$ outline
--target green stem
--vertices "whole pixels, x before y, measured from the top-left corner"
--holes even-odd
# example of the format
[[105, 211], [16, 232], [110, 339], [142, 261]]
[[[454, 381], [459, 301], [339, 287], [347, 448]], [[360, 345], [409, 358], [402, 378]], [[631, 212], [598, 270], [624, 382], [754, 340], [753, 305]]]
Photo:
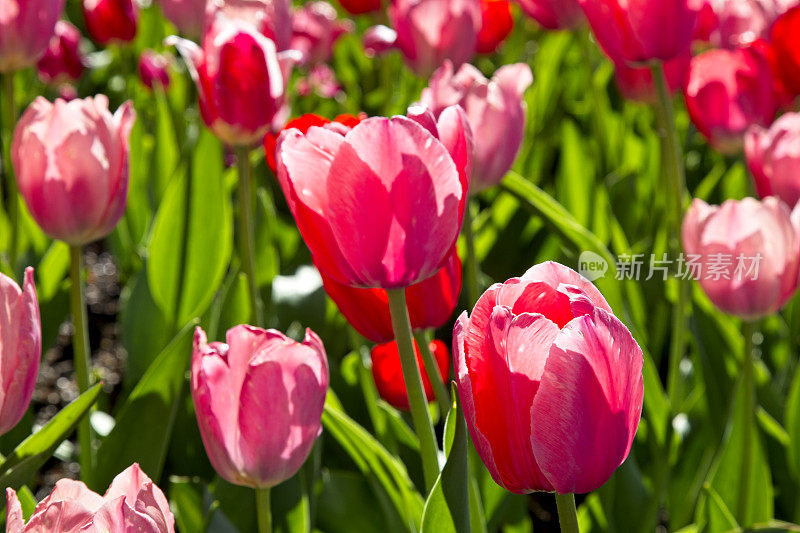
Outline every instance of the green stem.
[[426, 372], [432, 385], [441, 413], [443, 418], [449, 411], [452, 403], [437, 363], [429, 347], [428, 335], [422, 332], [418, 332], [414, 334], [414, 338], [419, 348]]
[[270, 496], [270, 488], [257, 489], [255, 489], [256, 495], [256, 506], [258, 526], [258, 533], [272, 533], [272, 520]]
[[424, 476], [427, 492], [431, 490], [439, 474], [438, 449], [432, 423], [424, 394], [419, 368], [417, 364], [413, 344], [413, 338], [406, 303], [405, 289], [393, 289], [387, 291], [393, 328], [400, 356], [402, 371], [406, 387], [412, 418], [419, 441]]
[[[75, 372], [79, 392], [83, 393], [88, 390], [91, 384], [91, 355], [89, 342], [85, 292], [85, 287], [83, 279], [83, 258], [82, 247], [73, 245], [70, 249], [71, 262], [70, 271], [72, 284], [71, 289], [71, 313], [73, 325], [73, 353]], [[79, 462], [81, 469], [81, 477], [86, 481], [90, 481], [94, 468], [94, 451], [92, 443], [92, 434], [89, 415], [82, 418], [78, 426], [78, 440], [80, 448]]]
[[473, 208], [474, 204], [472, 200], [468, 198], [465, 212], [463, 226], [463, 233], [466, 243], [466, 248], [467, 254], [465, 267], [466, 289], [468, 301], [467, 303], [468, 307], [473, 306], [477, 301], [480, 295], [480, 289], [478, 277], [479, 267], [475, 248], [475, 244]]
[[556, 494], [555, 496], [559, 518], [561, 533], [579, 533], [579, 529], [576, 506], [574, 496], [573, 494]]
[[756, 326], [753, 322], [745, 321], [742, 328], [744, 339], [744, 356], [742, 362], [742, 376], [744, 391], [744, 438], [742, 446], [742, 460], [737, 511], [737, 519], [739, 524], [744, 527], [750, 525], [750, 518], [749, 514], [750, 504], [753, 446], [754, 434], [756, 430], [755, 423], [756, 400], [754, 370], [754, 354], [753, 337], [756, 332]]
[[3, 128], [0, 132], [2, 136], [2, 162], [3, 176], [6, 182], [7, 192], [8, 214], [10, 226], [9, 247], [9, 263], [13, 271], [16, 267], [18, 244], [18, 230], [19, 208], [18, 191], [11, 161], [11, 146], [16, 118], [16, 110], [14, 94], [14, 73], [0, 74], [0, 92], [2, 92], [2, 109], [0, 113]]
[[254, 325], [263, 326], [263, 309], [256, 274], [255, 251], [255, 239], [253, 217], [254, 206], [253, 197], [253, 175], [250, 160], [250, 149], [246, 147], [236, 147], [236, 154], [239, 176], [239, 231], [241, 263], [248, 280], [251, 306], [251, 316], [255, 321]]

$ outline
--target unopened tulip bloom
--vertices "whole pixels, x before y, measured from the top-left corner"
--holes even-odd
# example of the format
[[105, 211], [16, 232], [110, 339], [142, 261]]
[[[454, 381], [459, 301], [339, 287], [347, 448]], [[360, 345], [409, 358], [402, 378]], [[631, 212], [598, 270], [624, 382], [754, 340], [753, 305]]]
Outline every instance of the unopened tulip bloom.
[[787, 11], [776, 20], [772, 27], [770, 40], [774, 61], [774, 70], [788, 91], [793, 96], [800, 95], [800, 47], [798, 47], [798, 35], [800, 35], [800, 4]]
[[[658, 97], [657, 91], [653, 81], [652, 70], [648, 67], [633, 67], [623, 62], [615, 63], [615, 76], [618, 87], [625, 98], [646, 103], [655, 103]], [[692, 55], [688, 53], [664, 63], [664, 68], [668, 89], [672, 93], [677, 92], [683, 88], [687, 77]]]
[[135, 0], [82, 0], [82, 5], [87, 32], [97, 42], [104, 45], [115, 42], [128, 43], [136, 37], [139, 13], [138, 5]]
[[456, 106], [443, 110], [437, 123], [431, 113], [423, 106], [415, 106], [404, 116], [368, 118], [345, 133], [341, 129], [311, 127], [305, 135], [296, 130], [284, 131], [278, 143], [278, 177], [290, 209], [318, 268], [338, 282], [355, 287], [394, 289], [403, 288], [431, 277], [443, 266], [452, 250], [460, 231], [468, 193], [473, 147], [471, 132], [463, 110]]
[[437, 116], [446, 108], [452, 105], [460, 105], [467, 114], [475, 141], [475, 151], [473, 165], [473, 175], [470, 192], [476, 193], [498, 184], [512, 167], [524, 137], [526, 110], [523, 95], [534, 79], [529, 65], [521, 63], [504, 66], [498, 69], [491, 80], [487, 80], [478, 69], [467, 63], [455, 73], [451, 63], [446, 63], [432, 75], [428, 88], [422, 92], [421, 101]]
[[769, 62], [757, 48], [751, 47], [733, 50], [717, 49], [704, 52], [692, 59], [684, 91], [687, 107], [692, 120], [697, 128], [719, 152], [731, 154], [741, 150], [745, 133], [751, 125], [767, 125], [771, 123], [779, 107], [778, 97], [775, 91]]
[[0, 435], [5, 434], [17, 424], [26, 412], [32, 396], [36, 382], [41, 354], [41, 327], [39, 309], [33, 278], [33, 269], [29, 267], [25, 272], [24, 280], [22, 289], [10, 278], [0, 273], [0, 392]]
[[68, 22], [61, 20], [55, 25], [55, 32], [44, 55], [37, 63], [37, 68], [40, 79], [47, 83], [59, 84], [79, 79], [84, 70], [83, 55], [80, 50], [81, 35], [78, 29]]
[[340, 5], [349, 13], [355, 15], [378, 11], [382, 8], [382, 4], [381, 0], [339, 0]]
[[250, 24], [263, 35], [274, 42], [279, 52], [289, 49], [292, 32], [291, 0], [208, 0], [207, 9], [207, 21], [214, 21], [221, 12], [226, 17], [239, 23]]
[[172, 22], [182, 35], [193, 38], [199, 38], [202, 34], [204, 26], [207, 0], [157, 0], [165, 17]]
[[335, 8], [326, 1], [316, 1], [305, 4], [295, 11], [292, 20], [292, 26], [293, 34], [290, 45], [291, 49], [299, 51], [303, 57], [300, 63], [308, 65], [326, 62], [332, 57], [334, 43], [343, 35], [353, 30], [352, 21], [338, 20]]
[[585, 20], [584, 14], [577, 0], [517, 0], [522, 9], [526, 14], [534, 19], [546, 29], [555, 30], [574, 28], [582, 24]]
[[139, 76], [144, 85], [152, 90], [157, 85], [164, 89], [168, 88], [170, 82], [169, 71], [168, 73], [169, 61], [165, 56], [148, 49], [143, 51], [140, 56], [138, 68]]
[[758, 194], [763, 198], [776, 195], [792, 208], [800, 199], [800, 113], [787, 113], [780, 117], [768, 130], [754, 125], [748, 132], [745, 138], [745, 153], [748, 166], [753, 176]]
[[19, 191], [34, 219], [45, 233], [72, 246], [80, 246], [105, 237], [112, 231], [125, 211], [129, 176], [129, 136], [135, 120], [135, 112], [130, 102], [126, 102], [112, 115], [108, 109], [108, 99], [102, 95], [81, 100], [64, 101], [59, 99], [52, 103], [41, 97], [37, 98], [25, 112], [16, 126], [11, 152]]
[[115, 477], [107, 492], [102, 496], [88, 489], [84, 483], [67, 478], [57, 481], [51, 493], [37, 505], [29, 521], [25, 524], [21, 504], [15, 491], [7, 488], [7, 513], [6, 533], [72, 532], [131, 531], [154, 533], [174, 533], [174, 518], [165, 495], [141, 469], [138, 464], [134, 464]]
[[482, 25], [477, 40], [477, 52], [483, 54], [493, 53], [508, 36], [512, 31], [514, 23], [511, 10], [511, 3], [507, 0], [481, 0]]
[[65, 0], [3, 0], [0, 10], [0, 72], [4, 73], [11, 72], [34, 65], [45, 52], [54, 33], [55, 26], [64, 8]]
[[[379, 344], [372, 348], [371, 352], [372, 374], [378, 392], [381, 398], [397, 409], [404, 410], [409, 410], [408, 396], [402, 371], [399, 353], [396, 342], [392, 341], [384, 344]], [[435, 340], [429, 343], [429, 349], [435, 361], [443, 380], [448, 381], [450, 368], [449, 361], [450, 355], [446, 345], [441, 341]], [[417, 364], [420, 370], [424, 391], [428, 402], [435, 400], [435, 394], [429, 377], [421, 356], [416, 340], [414, 346]]]
[[242, 325], [227, 331], [227, 343], [207, 343], [206, 335], [199, 327], [195, 332], [191, 379], [191, 391], [202, 438], [211, 463], [219, 474], [231, 483], [257, 488], [270, 488], [293, 476], [303, 464], [321, 431], [321, 417], [328, 386], [328, 365], [323, 344], [315, 333], [307, 329], [304, 342], [299, 343], [274, 330], [268, 330]]
[[464, 312], [454, 327], [453, 354], [459, 394], [474, 445], [495, 482], [512, 492], [522, 494], [537, 491], [555, 491], [561, 494], [590, 492], [603, 485], [628, 456], [640, 420], [643, 398], [643, 353], [623, 323], [614, 316], [604, 298], [592, 284], [573, 270], [556, 263], [541, 263], [521, 276], [491, 287], [480, 297], [470, 317]]
[[800, 210], [790, 211], [787, 205], [774, 196], [761, 201], [751, 198], [727, 201], [721, 206], [711, 206], [696, 198], [687, 213], [683, 223], [683, 244], [686, 254], [695, 256], [702, 268], [694, 274], [710, 300], [724, 312], [749, 320], [753, 320], [775, 313], [792, 297], [798, 286], [798, 269], [800, 265]]

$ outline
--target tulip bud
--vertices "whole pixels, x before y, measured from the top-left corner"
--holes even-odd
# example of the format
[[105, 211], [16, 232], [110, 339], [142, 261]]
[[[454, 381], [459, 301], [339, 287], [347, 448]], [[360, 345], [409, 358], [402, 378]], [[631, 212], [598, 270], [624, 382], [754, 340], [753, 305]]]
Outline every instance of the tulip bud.
[[152, 50], [148, 49], [143, 51], [140, 56], [138, 68], [139, 76], [143, 84], [151, 90], [157, 85], [164, 89], [168, 88], [170, 81], [168, 69], [169, 63], [167, 58], [163, 55], [159, 54]]
[[754, 178], [757, 191], [760, 197], [777, 196], [792, 208], [800, 199], [800, 113], [786, 113], [781, 117], [767, 130], [759, 126], [752, 126], [745, 137], [745, 153], [748, 165]]
[[532, 268], [521, 277], [490, 287], [479, 299], [470, 317], [464, 312], [454, 327], [453, 354], [459, 394], [474, 445], [496, 483], [512, 492], [555, 491], [560, 494], [589, 492], [603, 485], [628, 456], [639, 423], [643, 402], [643, 353], [623, 323], [614, 316], [604, 298], [591, 283], [574, 271], [558, 263], [543, 263]]
[[83, 0], [82, 5], [86, 28], [89, 34], [96, 42], [105, 45], [115, 42], [127, 43], [132, 41], [136, 36], [139, 13], [138, 5], [135, 0]]
[[74, 246], [79, 246], [103, 238], [112, 231], [125, 211], [129, 176], [129, 136], [135, 120], [135, 112], [130, 101], [123, 104], [113, 116], [109, 111], [107, 97], [100, 95], [95, 97], [72, 101], [56, 100], [54, 104], [41, 97], [36, 99], [25, 112], [17, 124], [11, 149], [19, 190], [33, 218], [46, 234]]
[[185, 36], [199, 39], [202, 35], [205, 21], [206, 9], [206, 0], [157, 0], [165, 17], [174, 24], [180, 33]]
[[291, 49], [301, 52], [302, 56], [301, 63], [305, 65], [324, 63], [332, 57], [334, 43], [343, 35], [353, 30], [353, 25], [351, 21], [338, 20], [335, 8], [325, 1], [317, 1], [304, 4], [302, 8], [296, 10], [292, 19], [292, 26], [293, 34], [290, 45]]
[[207, 343], [206, 335], [200, 328], [196, 329], [192, 362], [191, 390], [199, 426], [207, 454], [217, 472], [231, 483], [257, 488], [270, 488], [293, 476], [303, 464], [321, 431], [321, 417], [328, 386], [328, 366], [324, 348], [318, 336], [307, 328], [304, 343], [295, 342], [277, 331], [238, 325], [227, 332], [227, 343]]
[[517, 0], [522, 9], [526, 14], [534, 19], [546, 29], [554, 30], [569, 29], [578, 27], [585, 21], [585, 17], [577, 0]]
[[381, 10], [382, 6], [381, 0], [339, 0], [340, 5], [350, 14], [357, 15]]
[[[621, 92], [626, 99], [648, 103], [654, 103], [658, 97], [652, 74], [652, 70], [648, 67], [633, 67], [623, 62], [617, 62], [615, 66], [615, 75], [617, 84]], [[682, 89], [685, 83], [692, 56], [688, 53], [664, 63], [664, 71], [670, 93], [674, 93]]]
[[775, 313], [791, 298], [798, 286], [798, 269], [800, 265], [800, 210], [790, 211], [786, 204], [773, 196], [760, 201], [748, 197], [740, 201], [728, 200], [721, 206], [711, 206], [696, 198], [685, 216], [683, 224], [683, 247], [690, 260], [700, 265], [700, 269], [693, 274], [711, 301], [724, 312], [749, 320], [753, 320]]
[[[372, 372], [374, 381], [380, 397], [395, 408], [406, 411], [410, 409], [401, 364], [398, 348], [396, 342], [392, 341], [384, 344], [379, 344], [372, 348], [371, 352]], [[435, 361], [443, 380], [447, 381], [449, 374], [449, 353], [445, 344], [437, 339], [429, 343], [429, 349]], [[416, 341], [413, 341], [417, 364], [420, 370], [424, 391], [428, 402], [435, 401], [435, 394]]]
[[59, 84], [79, 79], [84, 70], [83, 55], [80, 50], [81, 35], [78, 29], [68, 22], [62, 20], [55, 25], [55, 32], [44, 55], [37, 63], [39, 78], [46, 83]]
[[508, 0], [481, 0], [481, 8], [482, 22], [481, 29], [478, 35], [476, 51], [481, 54], [489, 54], [495, 52], [512, 31], [514, 22], [512, 17], [511, 6]]
[[4, 0], [0, 16], [0, 73], [8, 73], [34, 65], [45, 52], [54, 33], [56, 24], [64, 8], [65, 0]]

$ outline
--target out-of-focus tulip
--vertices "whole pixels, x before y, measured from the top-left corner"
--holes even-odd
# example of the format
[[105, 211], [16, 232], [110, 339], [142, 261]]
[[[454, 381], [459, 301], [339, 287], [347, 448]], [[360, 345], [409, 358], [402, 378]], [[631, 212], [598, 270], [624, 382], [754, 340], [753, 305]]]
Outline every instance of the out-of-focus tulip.
[[0, 72], [11, 72], [34, 65], [45, 52], [54, 33], [56, 24], [64, 8], [65, 0], [4, 0], [0, 9]]
[[667, 61], [686, 54], [690, 48], [694, 33], [697, 13], [692, 0], [579, 0], [582, 7], [597, 40], [608, 56], [616, 62], [626, 62], [634, 64], [640, 64], [653, 60]]
[[114, 42], [131, 42], [136, 36], [139, 14], [138, 5], [135, 0], [83, 0], [82, 5], [87, 32], [97, 42], [104, 45]]
[[192, 363], [191, 390], [202, 438], [211, 463], [219, 474], [231, 483], [257, 488], [270, 488], [293, 476], [303, 464], [321, 431], [321, 417], [329, 380], [327, 359], [322, 341], [308, 328], [303, 343], [299, 343], [274, 330], [268, 330], [247, 326], [237, 326], [227, 332], [227, 343], [207, 343], [205, 334], [199, 327], [195, 333]]
[[[409, 410], [408, 397], [403, 376], [398, 348], [396, 342], [392, 341], [387, 343], [374, 346], [371, 352], [372, 372], [374, 381], [380, 397], [394, 407], [401, 410]], [[446, 345], [441, 341], [435, 340], [429, 343], [429, 349], [434, 358], [443, 380], [447, 382], [449, 375], [449, 359], [450, 355]], [[417, 364], [420, 370], [424, 391], [428, 402], [435, 400], [435, 394], [416, 341], [413, 341]]]
[[340, 5], [348, 12], [354, 15], [358, 15], [366, 13], [378, 11], [382, 8], [382, 4], [381, 0], [339, 0]]
[[174, 24], [180, 33], [185, 36], [193, 38], [199, 38], [202, 34], [205, 21], [207, 0], [157, 0], [165, 17]]
[[535, 20], [544, 27], [551, 30], [567, 29], [574, 28], [582, 24], [585, 20], [584, 14], [577, 0], [517, 0], [524, 12]]
[[[617, 84], [624, 97], [631, 100], [649, 103], [653, 103], [657, 100], [658, 94], [653, 81], [652, 72], [649, 67], [632, 67], [623, 62], [615, 63], [615, 75]], [[688, 53], [664, 63], [664, 67], [668, 88], [673, 93], [680, 90], [684, 87], [692, 56]]]
[[627, 458], [639, 423], [643, 403], [642, 351], [623, 323], [614, 316], [604, 298], [591, 283], [572, 270], [555, 262], [535, 266], [519, 278], [493, 285], [480, 297], [470, 317], [464, 312], [454, 327], [453, 352], [458, 390], [474, 445], [496, 483], [512, 492], [555, 491], [561, 494], [589, 492], [600, 487]]
[[326, 62], [332, 57], [334, 43], [343, 35], [353, 30], [352, 21], [338, 20], [335, 8], [326, 1], [316, 1], [305, 4], [295, 11], [292, 21], [293, 35], [291, 41], [290, 48], [301, 52], [303, 57], [301, 63], [307, 65]]
[[792, 208], [800, 199], [800, 113], [787, 113], [776, 121], [768, 130], [754, 125], [747, 133], [745, 140], [745, 153], [748, 165], [753, 176], [758, 194], [763, 198], [776, 195]]
[[710, 42], [714, 33], [718, 30], [719, 20], [712, 4], [713, 0], [694, 0], [693, 8], [698, 12], [693, 38], [695, 41], [704, 42]]
[[[443, 326], [451, 317], [457, 305], [462, 283], [462, 264], [456, 251], [453, 251], [445, 266], [432, 277], [406, 288], [406, 297], [411, 326], [414, 330], [436, 329]], [[382, 289], [366, 289], [349, 287], [336, 281], [323, 273], [321, 273], [325, 290], [351, 325], [364, 337], [376, 343], [385, 343], [393, 340], [394, 336], [386, 291]]]
[[790, 211], [786, 204], [774, 196], [761, 201], [751, 198], [727, 201], [721, 206], [711, 206], [696, 198], [687, 213], [683, 223], [683, 245], [686, 253], [697, 258], [700, 268], [694, 275], [712, 302], [723, 311], [749, 320], [763, 317], [778, 311], [791, 297], [797, 289], [800, 264], [800, 210]]
[[84, 69], [83, 56], [80, 50], [81, 35], [78, 29], [68, 22], [63, 20], [56, 23], [55, 32], [44, 55], [37, 63], [37, 68], [40, 79], [47, 83], [59, 84], [79, 79]]
[[482, 24], [481, 9], [479, 0], [395, 0], [389, 8], [389, 16], [394, 30], [379, 25], [368, 30], [363, 38], [365, 47], [369, 53], [381, 53], [393, 48], [398, 48], [403, 55], [408, 66], [417, 74], [426, 78], [448, 58], [456, 67], [471, 60], [476, 52], [477, 40]]
[[175, 45], [186, 60], [198, 89], [201, 115], [205, 123], [218, 138], [231, 145], [250, 145], [260, 142], [276, 120], [280, 122], [284, 109], [286, 86], [291, 68], [299, 55], [295, 52], [278, 52], [274, 42], [257, 31], [253, 25], [229, 18], [223, 13], [218, 13], [215, 20], [205, 35], [202, 49], [189, 40], [171, 37], [167, 42]]
[[34, 513], [25, 524], [21, 504], [15, 491], [7, 488], [7, 533], [102, 531], [138, 531], [152, 533], [174, 533], [174, 518], [165, 495], [141, 469], [138, 464], [134, 464], [115, 477], [106, 494], [102, 496], [88, 489], [84, 483], [69, 479], [59, 480], [50, 494], [36, 506]]
[[169, 64], [167, 57], [152, 50], [148, 49], [143, 51], [140, 55], [138, 69], [139, 76], [144, 85], [152, 90], [157, 85], [164, 89], [168, 88], [170, 82], [170, 78], [168, 70]]
[[482, 25], [477, 38], [477, 52], [483, 54], [493, 53], [508, 36], [512, 31], [514, 23], [511, 10], [511, 3], [507, 0], [481, 0]]
[[37, 98], [25, 112], [17, 124], [11, 149], [19, 190], [33, 218], [46, 234], [74, 246], [79, 246], [103, 238], [112, 231], [125, 211], [129, 176], [129, 136], [135, 120], [135, 112], [130, 101], [123, 104], [113, 116], [109, 111], [107, 97], [101, 95], [74, 101], [56, 100], [54, 104], [41, 97]]
[[298, 79], [295, 87], [297, 94], [304, 97], [315, 93], [319, 95], [323, 98], [332, 99], [343, 89], [336, 78], [335, 71], [328, 65], [324, 63], [312, 65], [307, 75]]
[[524, 63], [502, 66], [491, 80], [487, 80], [478, 69], [467, 63], [455, 73], [451, 63], [446, 63], [431, 76], [429, 87], [423, 90], [421, 100], [437, 117], [446, 107], [459, 104], [467, 114], [475, 141], [475, 151], [473, 165], [473, 176], [469, 192], [476, 193], [498, 184], [513, 165], [523, 139], [526, 115], [523, 95], [534, 79], [530, 67]]
[[442, 112], [437, 124], [432, 114], [421, 105], [409, 109], [408, 116], [368, 118], [345, 133], [339, 128], [311, 127], [305, 135], [296, 130], [284, 131], [277, 144], [278, 176], [290, 209], [319, 269], [333, 279], [349, 286], [391, 289], [403, 288], [433, 276], [447, 260], [460, 231], [468, 193], [473, 145], [468, 119], [460, 107], [451, 107]]
[[735, 50], [715, 49], [704, 52], [692, 59], [684, 91], [687, 107], [692, 120], [697, 128], [719, 152], [730, 154], [741, 150], [745, 132], [751, 125], [767, 125], [771, 123], [778, 109], [779, 105], [773, 82], [772, 72], [768, 61], [759, 50], [752, 46]]
[[206, 21], [212, 23], [221, 12], [228, 18], [246, 24], [250, 24], [259, 32], [274, 42], [279, 52], [288, 49], [292, 35], [292, 17], [290, 0], [208, 0]]
[[770, 39], [774, 70], [783, 83], [785, 87], [792, 96], [800, 95], [800, 46], [798, 46], [798, 36], [800, 36], [800, 5], [790, 9], [778, 18], [773, 25]]
[[715, 47], [734, 48], [748, 45], [760, 38], [768, 38], [773, 22], [789, 7], [787, 0], [708, 0], [708, 4], [713, 9], [717, 23], [709, 36], [710, 43]]
[[0, 400], [0, 435], [5, 434], [18, 423], [28, 408], [36, 382], [41, 354], [41, 326], [38, 302], [33, 279], [33, 269], [29, 267], [25, 272], [24, 280], [22, 289], [10, 278], [0, 273], [0, 351], [0, 389], [2, 393]]

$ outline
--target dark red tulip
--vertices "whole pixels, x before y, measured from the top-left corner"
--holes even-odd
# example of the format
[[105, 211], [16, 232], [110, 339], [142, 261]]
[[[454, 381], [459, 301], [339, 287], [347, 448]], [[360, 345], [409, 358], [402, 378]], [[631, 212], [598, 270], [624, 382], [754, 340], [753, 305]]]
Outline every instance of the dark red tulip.
[[39, 76], [42, 81], [55, 84], [77, 80], [81, 75], [84, 69], [83, 56], [80, 50], [81, 35], [78, 29], [67, 21], [62, 20], [56, 23], [54, 34], [43, 57], [38, 61], [37, 66]]
[[91, 37], [97, 42], [104, 45], [115, 41], [120, 42], [131, 42], [136, 36], [139, 12], [135, 0], [83, 0], [82, 5], [87, 30]]
[[381, 0], [339, 0], [340, 5], [347, 11], [352, 14], [355, 15], [378, 11], [382, 8]]
[[[371, 350], [372, 371], [375, 384], [381, 398], [397, 409], [409, 410], [409, 404], [396, 341], [386, 343], [377, 345]], [[449, 352], [444, 342], [435, 340], [429, 343], [429, 348], [435, 360], [442, 379], [446, 381], [449, 376]], [[419, 367], [426, 397], [429, 402], [434, 400], [435, 396], [429, 376], [424, 366], [418, 346], [415, 341], [414, 345], [417, 363]]]
[[510, 2], [507, 0], [481, 0], [482, 27], [478, 35], [477, 52], [482, 54], [495, 52], [501, 43], [506, 39], [513, 29], [513, 21]]

